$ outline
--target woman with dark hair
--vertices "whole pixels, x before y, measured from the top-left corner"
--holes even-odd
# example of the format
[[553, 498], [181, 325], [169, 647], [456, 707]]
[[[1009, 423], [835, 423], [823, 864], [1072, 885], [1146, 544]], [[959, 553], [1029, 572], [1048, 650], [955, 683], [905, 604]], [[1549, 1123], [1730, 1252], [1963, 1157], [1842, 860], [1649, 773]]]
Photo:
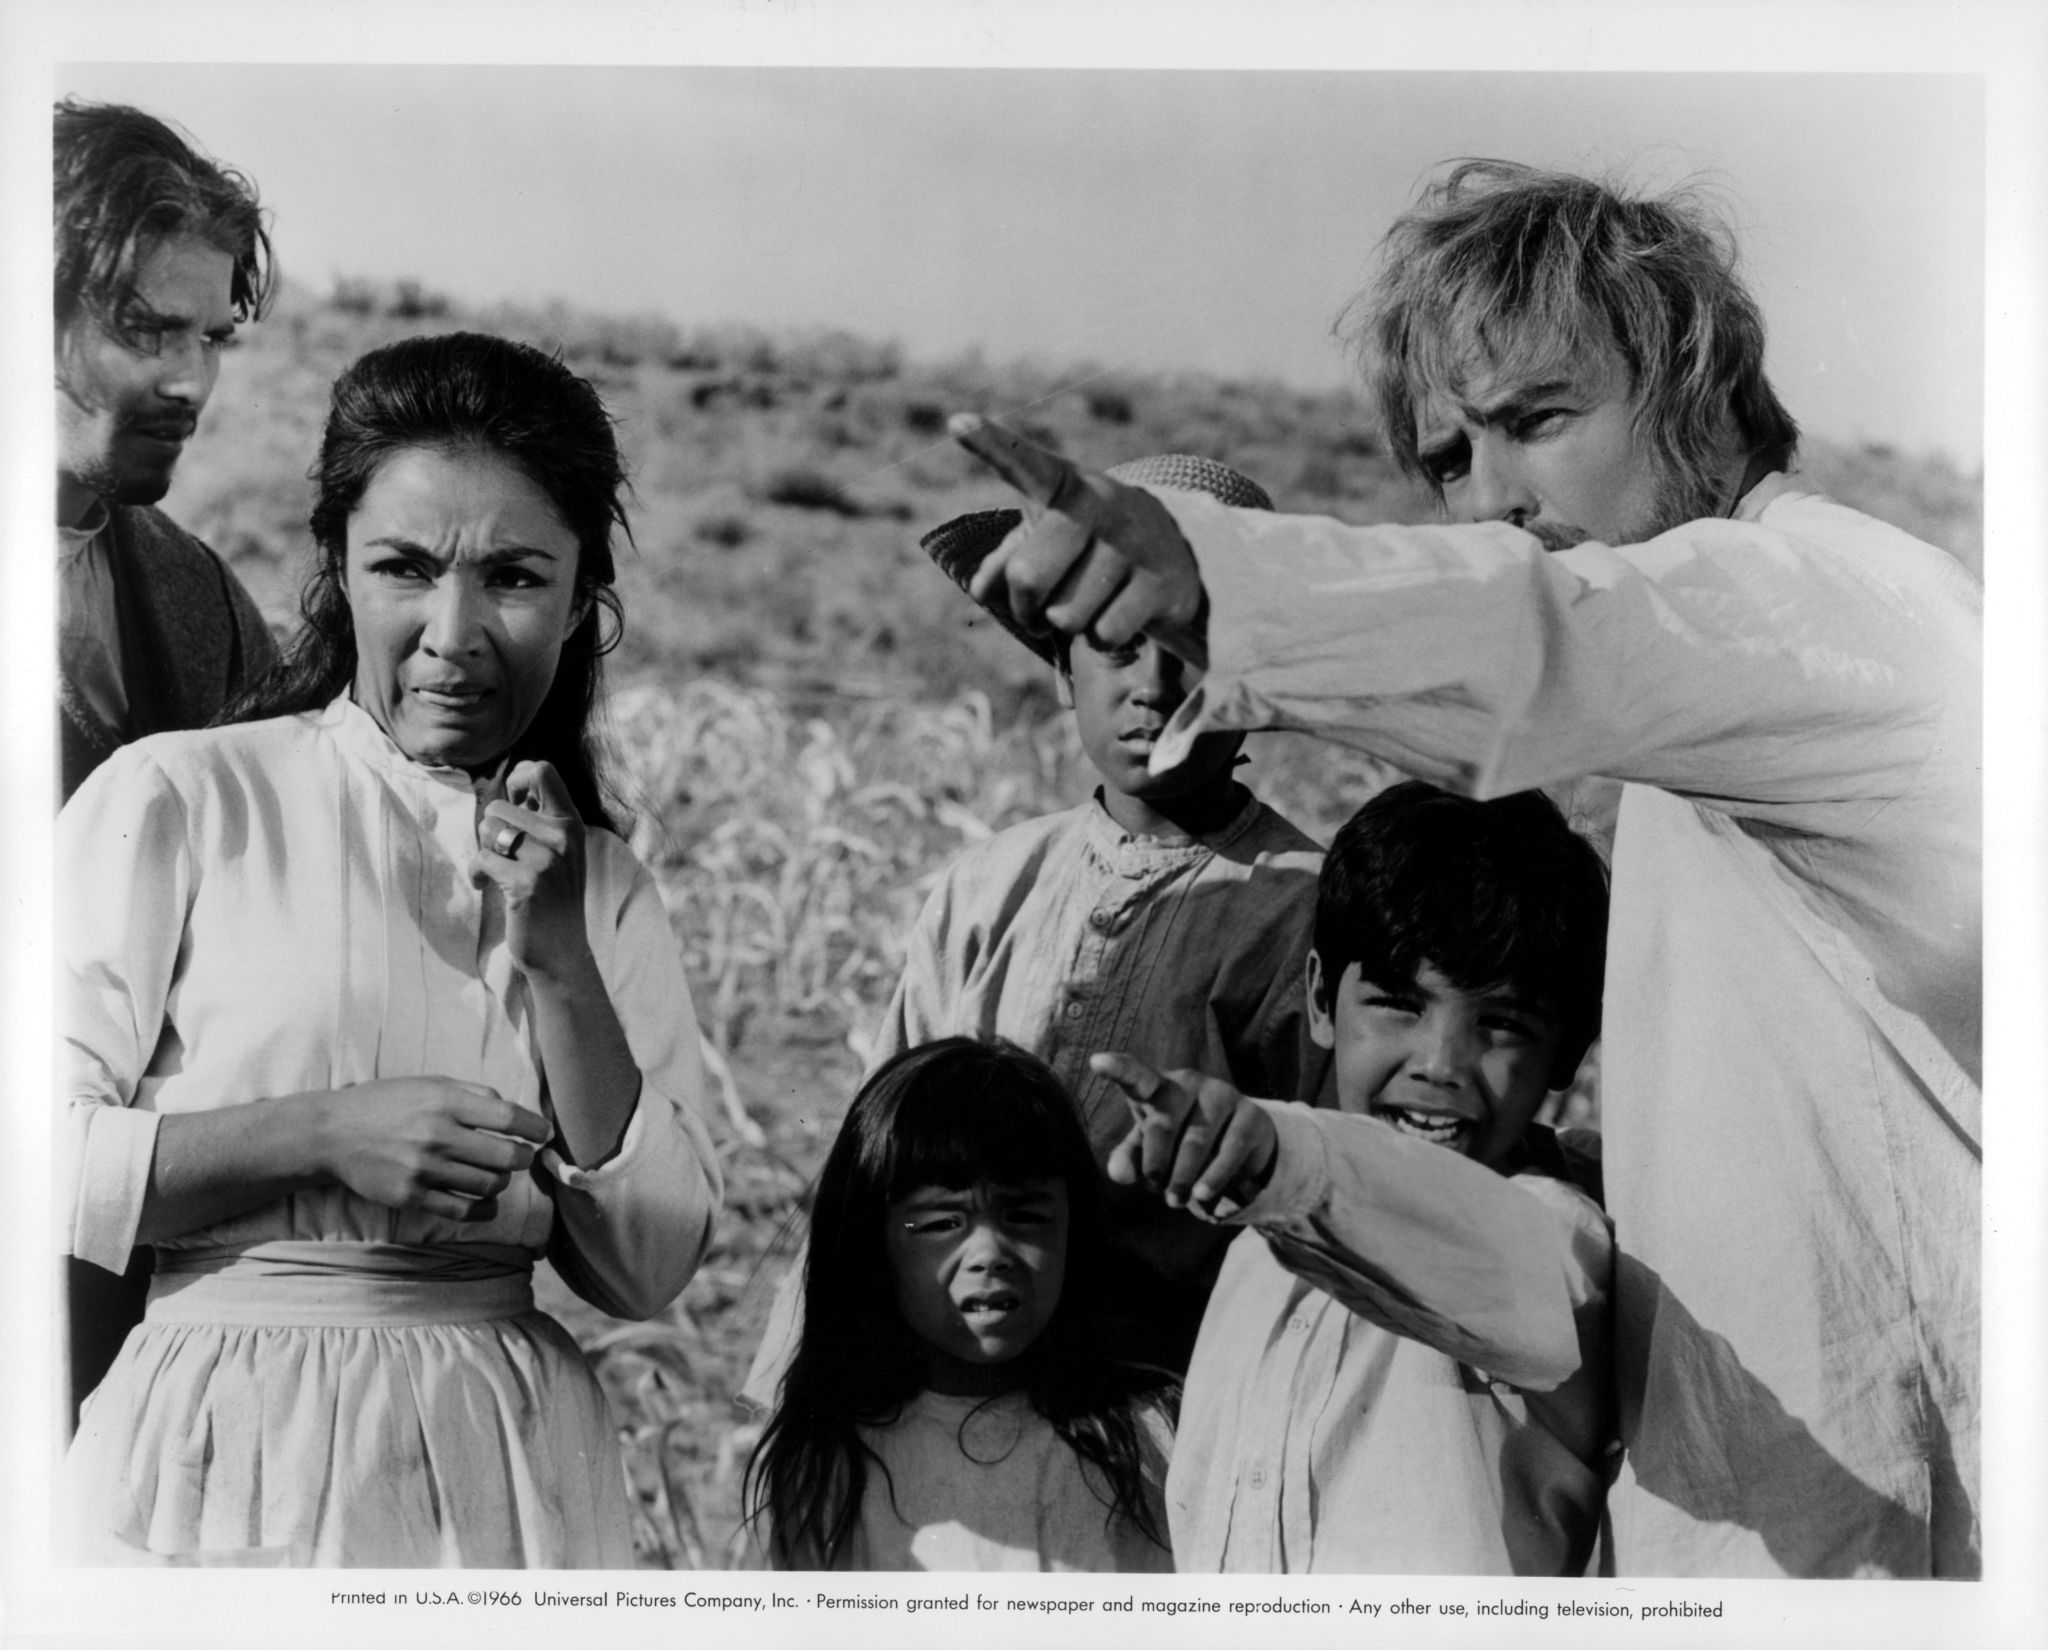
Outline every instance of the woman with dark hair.
[[597, 1383], [568, 1334], [532, 1306], [531, 1266], [544, 1253], [578, 1293], [611, 1314], [649, 1317], [681, 1292], [709, 1240], [720, 1178], [698, 1110], [701, 1051], [676, 945], [653, 882], [610, 828], [591, 740], [623, 475], [608, 416], [591, 387], [534, 349], [460, 333], [399, 343], [364, 356], [338, 381], [316, 473], [316, 568], [287, 657], [218, 728], [142, 740], [105, 763], [63, 813], [73, 1254], [117, 1268], [138, 1241], [160, 1252], [148, 1314], [87, 1406], [65, 1470], [67, 1523], [86, 1561], [485, 1566], [629, 1566], [633, 1548], [614, 1429]]
[[1071, 1097], [1045, 1062], [1012, 1044], [955, 1037], [910, 1048], [878, 1068], [856, 1096], [818, 1180], [805, 1269], [801, 1336], [746, 1481], [749, 1515], [775, 1568], [865, 1570], [1170, 1570], [1160, 1493], [1171, 1428], [1154, 1394], [1172, 1378], [1116, 1362], [1102, 1344], [1104, 1234], [1099, 1173]]

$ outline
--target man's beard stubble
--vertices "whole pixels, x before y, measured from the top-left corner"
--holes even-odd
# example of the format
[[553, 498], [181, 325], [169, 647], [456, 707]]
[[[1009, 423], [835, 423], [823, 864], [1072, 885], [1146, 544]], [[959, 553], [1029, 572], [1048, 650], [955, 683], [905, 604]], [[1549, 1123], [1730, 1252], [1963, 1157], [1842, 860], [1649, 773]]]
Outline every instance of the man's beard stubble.
[[83, 464], [73, 478], [90, 491], [110, 504], [126, 506], [156, 505], [168, 494], [174, 477], [174, 467], [146, 471], [122, 467], [106, 460]]
[[[1669, 460], [1661, 460], [1652, 502], [1644, 518], [1619, 530], [1612, 541], [1618, 546], [1645, 542], [1692, 521], [1723, 515], [1719, 485], [1709, 476], [1697, 474]], [[1547, 552], [1557, 552], [1592, 540], [1595, 535], [1575, 525], [1539, 518], [1523, 523], [1524, 529], [1537, 538]]]

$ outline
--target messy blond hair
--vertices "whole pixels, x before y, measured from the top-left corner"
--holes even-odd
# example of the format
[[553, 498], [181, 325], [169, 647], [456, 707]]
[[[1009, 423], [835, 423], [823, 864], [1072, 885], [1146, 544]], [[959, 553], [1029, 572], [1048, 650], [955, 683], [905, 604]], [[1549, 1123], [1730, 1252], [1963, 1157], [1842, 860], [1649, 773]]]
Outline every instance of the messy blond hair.
[[1764, 375], [1764, 318], [1738, 277], [1733, 236], [1712, 214], [1684, 195], [1632, 198], [1593, 180], [1494, 160], [1460, 161], [1391, 227], [1381, 246], [1378, 273], [1340, 318], [1339, 331], [1355, 353], [1392, 452], [1405, 471], [1442, 493], [1418, 453], [1417, 410], [1434, 393], [1450, 393], [1477, 368], [1522, 378], [1611, 349], [1627, 367], [1641, 433], [1689, 494], [1711, 499], [1715, 467], [1726, 462], [1731, 429], [1742, 450], [1775, 469], [1790, 467], [1799, 430]]

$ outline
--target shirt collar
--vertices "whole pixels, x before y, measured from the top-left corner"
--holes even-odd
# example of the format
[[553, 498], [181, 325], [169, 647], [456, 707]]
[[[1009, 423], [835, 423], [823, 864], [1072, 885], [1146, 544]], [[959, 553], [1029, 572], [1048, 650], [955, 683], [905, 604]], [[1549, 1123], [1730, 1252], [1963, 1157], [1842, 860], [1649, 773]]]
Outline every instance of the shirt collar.
[[448, 788], [474, 792], [490, 784], [488, 779], [475, 778], [460, 768], [418, 762], [405, 754], [367, 711], [353, 699], [351, 691], [343, 691], [321, 712], [320, 725], [330, 730], [338, 745], [351, 755], [373, 767], [392, 773], [407, 774]]
[[1782, 497], [1807, 491], [1796, 486], [1785, 472], [1775, 470], [1765, 475], [1742, 495], [1730, 513], [1732, 519], [1755, 523], [1769, 505]]
[[95, 494], [84, 517], [76, 526], [59, 525], [57, 529], [61, 553], [76, 555], [83, 551], [107, 529], [111, 521], [110, 512], [104, 499]]
[[1112, 860], [1127, 864], [1167, 864], [1221, 851], [1250, 829], [1259, 815], [1261, 804], [1249, 788], [1239, 784], [1242, 805], [1222, 828], [1205, 836], [1180, 839], [1169, 839], [1131, 833], [1119, 825], [1106, 810], [1102, 786], [1095, 789], [1090, 813], [1091, 838]]

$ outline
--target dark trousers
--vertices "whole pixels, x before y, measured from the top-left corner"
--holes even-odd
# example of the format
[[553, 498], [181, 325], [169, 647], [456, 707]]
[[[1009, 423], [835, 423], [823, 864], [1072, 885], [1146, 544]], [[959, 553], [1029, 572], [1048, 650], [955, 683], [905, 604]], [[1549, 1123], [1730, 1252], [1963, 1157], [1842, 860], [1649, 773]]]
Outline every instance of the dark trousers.
[[80, 1405], [105, 1376], [130, 1330], [141, 1323], [154, 1263], [154, 1250], [145, 1247], [134, 1250], [127, 1272], [117, 1275], [71, 1256], [65, 1259], [70, 1373], [70, 1425], [75, 1430]]

